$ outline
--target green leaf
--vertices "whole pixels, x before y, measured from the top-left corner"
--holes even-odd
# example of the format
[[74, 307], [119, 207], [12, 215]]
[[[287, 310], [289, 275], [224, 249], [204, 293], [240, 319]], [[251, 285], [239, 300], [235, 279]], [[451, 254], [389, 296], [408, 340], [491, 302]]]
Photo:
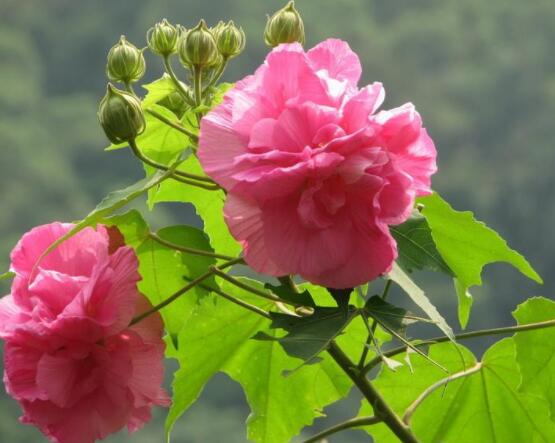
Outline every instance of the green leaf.
[[[240, 245], [234, 240], [229, 231], [223, 217], [223, 208], [225, 197], [224, 191], [212, 191], [185, 185], [172, 180], [168, 180], [156, 188], [153, 188], [149, 194], [149, 206], [152, 207], [156, 204], [162, 202], [176, 202], [191, 203], [194, 207], [197, 213], [204, 223], [204, 230], [210, 238], [210, 242], [214, 250], [219, 253], [232, 256], [238, 255], [241, 250]], [[195, 174], [204, 174], [196, 157], [190, 156], [179, 169]]]
[[[555, 442], [555, 424], [549, 419], [547, 403], [540, 398], [518, 393], [519, 373], [515, 358], [515, 347], [512, 339], [505, 339], [492, 346], [485, 354], [479, 369], [475, 365], [474, 358], [466, 349], [460, 348], [466, 360], [464, 366], [451, 345], [443, 344], [430, 346], [430, 355], [455, 373], [475, 367], [478, 371], [440, 386], [422, 401], [412, 417], [411, 427], [418, 439], [424, 443], [433, 442], [451, 443], [478, 442]], [[446, 377], [419, 356], [412, 356], [413, 374], [405, 366], [396, 372], [382, 371], [374, 384], [391, 407], [401, 416], [424, 390]], [[367, 428], [377, 443], [396, 440], [387, 428], [380, 424]], [[370, 407], [363, 403], [360, 414], [368, 415]]]
[[407, 327], [419, 321], [429, 321], [427, 320], [416, 316], [404, 309], [393, 305], [385, 301], [380, 296], [372, 296], [367, 302], [364, 308], [364, 313], [374, 319], [380, 324], [389, 329], [399, 334], [404, 335]]
[[[316, 417], [321, 415], [324, 407], [346, 396], [351, 387], [351, 382], [327, 355], [316, 365], [304, 366], [285, 378], [282, 373], [300, 364], [300, 360], [289, 357], [276, 341], [259, 341], [249, 339], [258, 331], [269, 327], [270, 321], [213, 294], [200, 300], [189, 319], [187, 326], [179, 334], [179, 343], [183, 345], [172, 355], [179, 360], [180, 368], [175, 374], [173, 403], [166, 422], [166, 429], [168, 433], [177, 419], [198, 397], [207, 381], [216, 373], [222, 371], [226, 373], [243, 387], [252, 412], [248, 420], [248, 439], [260, 443], [287, 443]], [[273, 305], [228, 283], [222, 282], [221, 289], [250, 303], [268, 310]], [[366, 335], [360, 335], [360, 325], [353, 324], [353, 328], [348, 328], [346, 349], [351, 352], [356, 348], [360, 349]], [[260, 285], [253, 281], [247, 281], [251, 285]]]
[[[517, 361], [519, 365], [522, 378], [520, 390], [526, 393], [530, 393], [543, 397], [550, 403], [551, 417], [555, 422], [555, 327], [549, 328], [520, 332], [515, 335]], [[551, 320], [555, 320], [555, 301], [540, 297], [536, 297], [528, 300], [517, 308], [513, 315], [520, 325]]]
[[46, 250], [39, 258], [35, 266], [36, 267], [41, 261], [45, 257], [59, 245], [85, 228], [89, 226], [94, 226], [100, 220], [108, 216], [117, 210], [126, 205], [131, 201], [144, 194], [150, 189], [158, 185], [170, 176], [171, 171], [158, 171], [153, 175], [141, 180], [134, 184], [124, 189], [111, 192], [99, 203], [95, 209], [91, 212], [81, 221], [76, 224], [68, 233], [61, 237], [46, 249]]
[[274, 329], [278, 328], [287, 331], [287, 335], [283, 336], [269, 335], [265, 333], [259, 333], [254, 338], [261, 340], [278, 340], [288, 355], [299, 358], [308, 363], [313, 362], [323, 351], [329, 347], [330, 342], [340, 335], [357, 313], [354, 309], [346, 314], [342, 308], [326, 307], [316, 307], [312, 316], [300, 317], [279, 313], [271, 312], [272, 320], [270, 328]]
[[426, 314], [437, 326], [441, 330], [453, 341], [456, 341], [452, 330], [444, 319], [427, 297], [422, 289], [418, 287], [402, 269], [395, 263], [388, 277], [394, 281], [400, 286], [416, 305], [420, 307]]
[[268, 290], [272, 292], [283, 300], [288, 301], [308, 307], [314, 307], [316, 306], [308, 290], [305, 290], [297, 292], [293, 291], [288, 285], [282, 284], [277, 286], [267, 283], [264, 287]]
[[[466, 290], [472, 286], [482, 284], [481, 273], [484, 266], [491, 263], [500, 262], [506, 262], [514, 266], [523, 274], [538, 283], [543, 283], [541, 278], [522, 255], [510, 248], [505, 241], [498, 234], [483, 223], [476, 220], [471, 212], [460, 212], [455, 210], [437, 194], [418, 199], [424, 206], [422, 211], [431, 229], [434, 242], [441, 255], [458, 280], [457, 292], [460, 299], [464, 299], [461, 294], [468, 298]], [[459, 311], [459, 317], [463, 326], [467, 323], [470, 307], [467, 299], [465, 304]]]
[[[136, 143], [142, 153], [151, 159], [163, 164], [169, 165], [179, 158], [182, 152], [183, 152], [192, 145], [190, 139], [182, 132], [168, 125], [149, 113], [145, 112], [146, 130], [136, 138]], [[157, 105], [151, 105], [149, 108], [171, 121], [178, 122], [179, 120], [173, 112], [163, 106]], [[127, 147], [128, 143], [124, 143], [116, 145], [110, 145], [105, 151], [109, 151]]]
[[148, 84], [142, 85], [142, 87], [148, 91], [145, 97], [142, 102], [143, 109], [146, 109], [156, 104], [174, 92], [176, 89], [175, 85], [170, 77], [167, 73], [164, 73], [162, 77]]
[[409, 273], [418, 270], [430, 270], [436, 272], [441, 272], [453, 276], [453, 272], [445, 262], [439, 253], [433, 240], [430, 228], [426, 219], [419, 212], [415, 210], [412, 216], [404, 223], [400, 225], [390, 227], [391, 233], [396, 240], [399, 254], [397, 260], [399, 266]]
[[1, 274], [0, 275], [0, 281], [5, 280], [12, 279], [15, 275], [16, 274], [8, 270], [8, 272]]
[[[185, 286], [187, 282], [184, 277], [192, 279], [204, 274], [212, 265], [216, 264], [216, 260], [212, 257], [200, 256], [181, 252], [163, 245], [151, 237], [149, 228], [139, 212], [131, 211], [125, 214], [112, 217], [102, 220], [103, 224], [110, 226], [117, 226], [124, 237], [126, 244], [134, 248], [139, 259], [139, 269], [142, 279], [139, 283], [139, 289], [149, 300], [154, 305], [160, 303]], [[160, 311], [166, 330], [176, 346], [177, 336], [200, 297], [205, 296], [208, 292], [200, 286], [196, 286]], [[170, 243], [180, 247], [187, 247], [212, 252], [207, 238], [203, 232], [190, 226], [171, 226], [157, 232], [157, 236]], [[214, 278], [205, 280], [204, 285], [215, 285]]]
[[460, 279], [454, 278], [453, 281], [456, 293], [458, 297], [458, 317], [460, 325], [463, 329], [467, 326], [470, 315], [471, 310], [473, 303], [473, 298], [467, 287], [458, 280]]

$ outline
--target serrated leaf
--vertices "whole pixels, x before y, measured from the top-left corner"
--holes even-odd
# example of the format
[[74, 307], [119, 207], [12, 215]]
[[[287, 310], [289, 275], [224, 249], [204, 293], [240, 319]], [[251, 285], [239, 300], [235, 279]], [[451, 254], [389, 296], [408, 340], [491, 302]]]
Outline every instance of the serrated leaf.
[[[506, 339], [495, 344], [485, 353], [479, 370], [471, 375], [451, 381], [444, 387], [440, 387], [423, 400], [412, 417], [411, 428], [421, 443], [433, 442], [452, 443], [495, 442], [553, 442], [555, 438], [555, 424], [549, 420], [546, 402], [538, 398], [522, 394], [517, 391], [519, 373], [515, 358], [515, 348], [512, 339]], [[374, 384], [391, 407], [402, 417], [407, 407], [427, 388], [446, 377], [419, 356], [413, 356], [413, 375], [405, 366], [396, 372], [382, 371]], [[474, 358], [466, 349], [460, 348], [465, 357], [464, 365], [451, 345], [442, 344], [430, 346], [430, 355], [456, 373], [475, 366]], [[387, 428], [380, 424], [367, 429], [377, 443], [389, 443], [395, 439]], [[369, 407], [364, 403], [359, 414], [368, 415]]]
[[398, 254], [397, 262], [405, 271], [410, 272], [418, 270], [430, 270], [436, 272], [441, 272], [453, 276], [453, 273], [438, 251], [432, 237], [430, 228], [426, 219], [419, 212], [415, 210], [410, 218], [404, 223], [400, 225], [390, 227], [390, 231], [396, 241], [398, 249]]
[[81, 221], [77, 223], [71, 230], [48, 247], [44, 253], [38, 258], [35, 268], [40, 263], [42, 259], [57, 247], [57, 246], [73, 236], [88, 226], [94, 226], [101, 219], [108, 216], [134, 199], [148, 192], [148, 190], [160, 184], [171, 175], [171, 171], [159, 171], [151, 176], [143, 179], [124, 189], [111, 192]]
[[[138, 211], [131, 211], [125, 214], [103, 219], [102, 223], [111, 226], [117, 226], [124, 237], [126, 244], [134, 248], [139, 260], [139, 272], [143, 278], [138, 284], [139, 289], [149, 300], [153, 304], [158, 304], [186, 285], [185, 276], [192, 279], [205, 273], [213, 265], [217, 263], [213, 257], [199, 256], [180, 252], [161, 244], [150, 237], [150, 229]], [[208, 292], [200, 286], [196, 286], [160, 311], [164, 322], [165, 328], [175, 344], [177, 336], [200, 297], [205, 296]], [[204, 233], [198, 229], [188, 226], [170, 226], [157, 232], [158, 237], [179, 247], [186, 247], [213, 252]], [[205, 280], [204, 285], [215, 285], [214, 278]]]
[[[541, 396], [550, 403], [551, 417], [555, 422], [555, 327], [519, 332], [513, 337], [516, 344], [516, 354], [522, 378], [519, 389], [524, 392]], [[513, 315], [520, 325], [546, 321], [555, 320], [555, 301], [540, 297], [535, 297], [518, 306]]]
[[330, 342], [340, 335], [350, 322], [358, 313], [354, 310], [346, 314], [342, 308], [316, 307], [312, 315], [304, 317], [300, 317], [279, 313], [271, 312], [272, 322], [269, 328], [276, 329], [282, 329], [288, 332], [286, 336], [278, 336], [274, 334], [270, 336], [266, 333], [259, 334], [253, 338], [261, 340], [278, 340], [288, 355], [299, 358], [308, 363], [313, 362], [323, 351], [329, 347]]
[[[459, 281], [458, 294], [466, 294], [467, 289], [473, 286], [482, 284], [481, 274], [484, 266], [491, 263], [500, 262], [506, 262], [518, 269], [522, 274], [539, 283], [543, 283], [541, 278], [522, 255], [509, 247], [506, 242], [494, 231], [481, 222], [476, 220], [471, 212], [461, 212], [455, 210], [436, 193], [432, 195], [420, 198], [419, 202], [424, 205], [422, 212], [427, 220], [432, 232], [432, 237], [437, 248], [446, 263]], [[462, 325], [466, 324], [470, 310], [468, 303], [459, 310], [459, 317], [463, 320]]]
[[148, 91], [145, 97], [142, 102], [143, 109], [146, 109], [156, 104], [165, 98], [173, 93], [176, 89], [175, 85], [173, 81], [167, 73], [164, 73], [162, 77], [148, 84], [142, 85], [142, 87]]
[[[191, 203], [194, 207], [197, 213], [204, 223], [204, 230], [210, 238], [210, 242], [213, 248], [220, 253], [232, 256], [238, 255], [241, 250], [241, 246], [233, 238], [229, 232], [223, 216], [223, 208], [225, 196], [222, 190], [212, 191], [191, 186], [187, 186], [172, 180], [168, 180], [160, 186], [152, 189], [149, 193], [149, 198], [148, 202], [150, 207], [161, 202], [176, 202]], [[196, 157], [190, 156], [182, 165], [179, 169], [195, 174], [204, 174]]]
[[[173, 402], [166, 424], [166, 431], [170, 431], [175, 422], [199, 396], [206, 382], [216, 373], [222, 371], [226, 373], [243, 387], [252, 412], [248, 420], [248, 439], [258, 443], [287, 443], [316, 417], [320, 415], [324, 407], [346, 396], [350, 389], [351, 382], [328, 356], [324, 356], [322, 361], [315, 365], [302, 367], [286, 378], [281, 373], [299, 365], [300, 361], [288, 356], [277, 342], [249, 340], [252, 335], [270, 325], [268, 320], [216, 296], [210, 296], [201, 300], [189, 318], [187, 327], [179, 335], [180, 350], [173, 355], [180, 362], [180, 369], [175, 373]], [[237, 297], [266, 309], [273, 305], [226, 282], [222, 282], [221, 289]], [[359, 348], [366, 337], [358, 337], [350, 334], [349, 343]], [[251, 285], [257, 285], [256, 281], [247, 281]]]
[[438, 311], [436, 307], [432, 304], [422, 289], [418, 287], [402, 269], [395, 263], [390, 273], [388, 274], [389, 278], [396, 282], [419, 308], [423, 310], [429, 318], [453, 341], [456, 341], [452, 330], [445, 320]]

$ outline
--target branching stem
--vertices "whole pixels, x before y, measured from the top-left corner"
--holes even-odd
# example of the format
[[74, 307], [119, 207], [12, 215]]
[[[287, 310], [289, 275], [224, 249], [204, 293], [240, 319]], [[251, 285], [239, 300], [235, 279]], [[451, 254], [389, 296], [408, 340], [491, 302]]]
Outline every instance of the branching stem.
[[[518, 325], [507, 327], [494, 328], [468, 332], [455, 335], [456, 341], [485, 336], [505, 334], [515, 333], [551, 327], [555, 327], [555, 319], [546, 321], [522, 325]], [[418, 347], [450, 341], [450, 338], [446, 336], [440, 336], [414, 344], [413, 347]], [[405, 351], [407, 346], [399, 346], [383, 353], [387, 357], [392, 357]], [[363, 368], [362, 373], [365, 374], [367, 373], [381, 362], [381, 358], [377, 357], [372, 360]]]
[[376, 416], [380, 418], [403, 443], [418, 443], [418, 441], [411, 431], [409, 427], [405, 425], [385, 401], [371, 383], [363, 376], [361, 376], [356, 366], [333, 340], [328, 348], [328, 352], [346, 374], [354, 383], [373, 408]]
[[284, 300], [277, 296], [260, 290], [254, 287], [242, 282], [234, 277], [226, 273], [221, 271], [219, 267], [212, 267], [211, 269], [214, 274], [223, 279], [244, 290], [252, 293], [261, 297], [277, 303], [281, 303], [290, 305], [295, 306], [302, 306], [292, 302]]
[[198, 142], [198, 136], [180, 124], [172, 121], [156, 111], [152, 109], [147, 109], [145, 112], [151, 115], [164, 123], [189, 137], [189, 138], [195, 142]]
[[241, 258], [236, 258], [220, 265], [214, 268], [211, 268], [206, 272], [193, 280], [188, 284], [163, 301], [147, 311], [137, 316], [131, 321], [130, 325], [133, 325], [139, 322], [170, 304], [182, 295], [207, 279], [214, 274], [214, 269], [217, 269], [221, 271], [236, 264], [242, 263], [245, 261]]
[[195, 103], [192, 103], [188, 93], [179, 80], [176, 75], [171, 65], [169, 56], [165, 56], [163, 59], [165, 69], [168, 74], [172, 80], [178, 91], [186, 102], [190, 105], [192, 105]]
[[149, 233], [149, 237], [153, 240], [169, 248], [182, 252], [194, 255], [204, 256], [209, 257], [213, 257], [218, 259], [229, 260], [233, 260], [234, 257], [194, 248], [186, 247], [170, 242], [162, 238], [153, 232]]
[[378, 423], [382, 421], [381, 419], [375, 416], [371, 416], [369, 417], [362, 417], [350, 419], [336, 425], [325, 430], [302, 442], [303, 443], [316, 443], [322, 441], [324, 438], [344, 430], [365, 426], [369, 426]]
[[477, 372], [483, 367], [480, 361], [476, 365], [468, 369], [449, 376], [435, 383], [428, 387], [425, 391], [420, 394], [417, 398], [406, 410], [403, 416], [403, 422], [409, 427], [412, 416], [420, 404], [430, 395], [439, 388], [449, 383], [450, 382], [463, 377], [468, 376]]
[[[217, 190], [221, 188], [207, 177], [199, 176], [181, 171], [174, 170], [172, 174], [173, 178], [184, 183], [210, 190]], [[155, 161], [147, 157], [142, 153], [134, 139], [130, 139], [128, 143], [134, 155], [144, 163], [157, 169], [166, 171], [171, 168]]]

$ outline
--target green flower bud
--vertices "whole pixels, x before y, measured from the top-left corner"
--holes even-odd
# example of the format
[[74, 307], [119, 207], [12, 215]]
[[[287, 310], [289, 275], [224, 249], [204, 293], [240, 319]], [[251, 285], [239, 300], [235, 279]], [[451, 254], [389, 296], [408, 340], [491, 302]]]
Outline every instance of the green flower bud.
[[125, 36], [121, 36], [119, 42], [111, 48], [108, 54], [108, 59], [106, 71], [110, 80], [115, 81], [119, 81], [125, 83], [132, 83], [137, 81], [144, 75], [146, 67], [144, 57], [142, 51], [126, 40]]
[[204, 67], [216, 64], [219, 60], [219, 54], [214, 37], [208, 28], [205, 21], [201, 20], [197, 26], [181, 37], [178, 49], [181, 61], [184, 65], [189, 66]]
[[245, 33], [241, 27], [237, 28], [232, 20], [225, 24], [221, 21], [213, 32], [217, 45], [219, 51], [222, 56], [227, 59], [235, 57], [242, 52], [245, 46]]
[[265, 41], [268, 46], [273, 47], [283, 43], [288, 43], [299, 42], [304, 45], [305, 38], [305, 34], [303, 21], [300, 15], [294, 6], [294, 1], [290, 1], [284, 8], [276, 12], [273, 16], [268, 19], [264, 35]]
[[147, 32], [147, 43], [152, 52], [164, 56], [168, 56], [176, 52], [179, 34], [179, 30], [165, 19], [164, 19]]
[[112, 143], [117, 144], [134, 139], [144, 131], [146, 124], [140, 101], [136, 97], [129, 93], [117, 89], [112, 84], [108, 84], [107, 90], [106, 94], [100, 102], [98, 114], [99, 121], [107, 137]]

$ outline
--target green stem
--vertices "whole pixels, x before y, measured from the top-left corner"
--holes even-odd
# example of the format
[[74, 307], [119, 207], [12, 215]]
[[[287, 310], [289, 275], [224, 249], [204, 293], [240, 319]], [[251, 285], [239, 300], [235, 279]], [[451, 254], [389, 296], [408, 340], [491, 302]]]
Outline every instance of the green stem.
[[134, 97], [139, 98], [135, 92], [135, 91], [131, 83], [127, 82], [123, 84], [125, 85], [124, 86], [126, 90], [126, 91], [133, 95]]
[[269, 313], [262, 309], [235, 297], [217, 288], [213, 288], [209, 286], [202, 284], [197, 285], [207, 291], [215, 293], [226, 299], [231, 302], [266, 318], [271, 320], [271, 317]]
[[405, 425], [385, 401], [371, 383], [363, 376], [361, 376], [356, 366], [333, 340], [327, 350], [330, 355], [347, 375], [354, 383], [372, 407], [377, 417], [383, 421], [399, 439], [402, 443], [418, 443], [418, 441], [411, 431], [409, 427]]
[[[142, 314], [138, 315], [131, 321], [130, 326], [136, 324], [154, 313], [155, 313], [170, 304], [182, 295], [207, 279], [214, 274], [213, 267], [211, 269], [193, 280], [188, 284], [163, 301]], [[223, 270], [236, 264], [244, 262], [242, 258], [236, 258], [220, 265], [216, 268], [219, 270]]]
[[193, 105], [190, 98], [188, 93], [179, 80], [176, 75], [171, 65], [169, 56], [165, 56], [163, 59], [165, 69], [168, 74], [172, 80], [176, 88], [183, 98], [189, 105]]
[[479, 371], [482, 367], [482, 363], [478, 362], [476, 365], [464, 371], [459, 372], [443, 379], [439, 381], [428, 387], [425, 391], [421, 393], [418, 397], [406, 410], [403, 416], [403, 422], [409, 427], [412, 416], [420, 404], [430, 395], [436, 390], [441, 387], [455, 380], [475, 373]]
[[267, 299], [276, 303], [281, 303], [290, 305], [295, 306], [301, 306], [289, 301], [284, 300], [277, 296], [260, 290], [254, 287], [244, 283], [230, 275], [223, 272], [217, 267], [212, 267], [213, 273], [219, 277], [246, 291], [250, 292], [263, 298]]
[[[486, 329], [454, 335], [456, 341], [479, 337], [493, 335], [508, 334], [546, 328], [551, 327], [555, 327], [555, 319], [552, 320], [515, 326]], [[418, 347], [450, 341], [451, 339], [446, 336], [440, 336], [414, 344], [413, 345], [414, 347]], [[383, 353], [387, 357], [391, 357], [406, 351], [406, 346], [399, 346]], [[363, 368], [362, 373], [365, 374], [367, 373], [381, 362], [381, 358], [377, 357], [372, 360]]]
[[[361, 356], [359, 360], [358, 367], [361, 370], [363, 370], [369, 350], [370, 345], [374, 339], [374, 335], [377, 327], [377, 321], [374, 319], [371, 327], [364, 347]], [[388, 279], [383, 290], [381, 297], [384, 301], [388, 295], [393, 282], [394, 280]], [[367, 322], [367, 319], [364, 320]]]
[[212, 79], [208, 85], [203, 89], [203, 93], [207, 92], [211, 87], [215, 86], [222, 76], [227, 66], [228, 62], [228, 58], [224, 58], [222, 64], [219, 66]]
[[[174, 170], [172, 174], [174, 179], [189, 184], [209, 190], [217, 190], [221, 188], [209, 178]], [[137, 144], [135, 139], [131, 139], [128, 143], [134, 155], [144, 163], [158, 169], [166, 171], [171, 168], [155, 161], [147, 157], [142, 153]]]
[[380, 418], [373, 416], [370, 417], [363, 417], [350, 419], [336, 425], [325, 430], [302, 442], [303, 443], [316, 443], [324, 440], [324, 438], [344, 430], [365, 426], [369, 426], [381, 422]]
[[193, 66], [193, 70], [194, 92], [195, 106], [198, 107], [202, 104], [202, 68], [198, 66]]
[[189, 254], [210, 257], [226, 260], [232, 260], [235, 258], [229, 256], [199, 249], [181, 246], [163, 239], [153, 232], [149, 233], [149, 237], [153, 240], [163, 245], [175, 250]]
[[145, 112], [151, 115], [164, 123], [169, 126], [186, 135], [195, 142], [198, 142], [198, 136], [181, 125], [179, 123], [173, 122], [158, 112], [148, 108]]

